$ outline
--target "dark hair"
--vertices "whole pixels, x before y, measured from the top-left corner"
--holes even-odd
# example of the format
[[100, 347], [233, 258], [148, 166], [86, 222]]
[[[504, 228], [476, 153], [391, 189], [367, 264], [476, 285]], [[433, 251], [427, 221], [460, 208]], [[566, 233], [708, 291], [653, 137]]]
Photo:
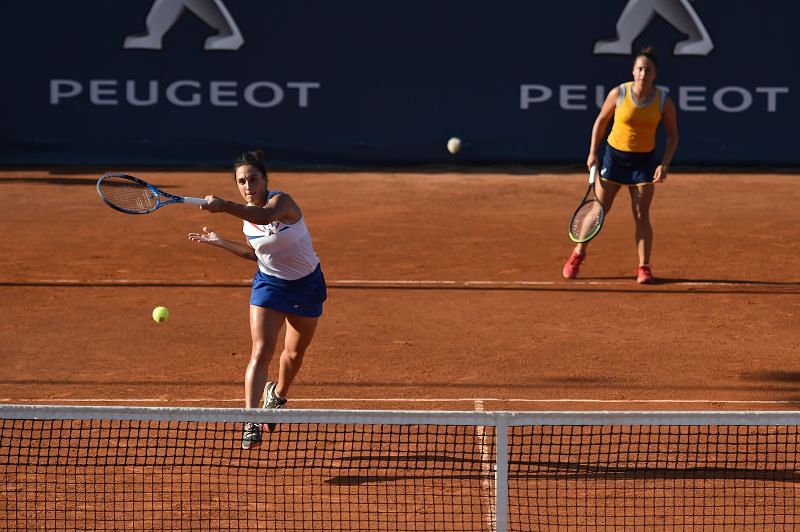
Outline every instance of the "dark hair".
[[653, 63], [656, 68], [658, 68], [658, 60], [655, 54], [655, 49], [651, 46], [647, 46], [639, 51], [634, 58], [634, 62], [640, 57], [644, 57], [648, 59]]
[[235, 161], [233, 166], [234, 172], [241, 166], [246, 165], [251, 165], [255, 167], [266, 177], [267, 173], [266, 166], [264, 160], [264, 152], [260, 149], [254, 149], [240, 154]]

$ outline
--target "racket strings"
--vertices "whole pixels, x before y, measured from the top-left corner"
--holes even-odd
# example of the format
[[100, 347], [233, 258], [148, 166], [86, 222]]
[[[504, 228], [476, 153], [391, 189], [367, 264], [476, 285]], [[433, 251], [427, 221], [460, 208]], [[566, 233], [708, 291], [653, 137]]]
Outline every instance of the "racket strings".
[[583, 203], [573, 216], [570, 225], [570, 235], [573, 240], [577, 242], [584, 242], [590, 240], [601, 228], [604, 214], [602, 206], [599, 201], [591, 201]]
[[151, 190], [144, 185], [127, 179], [114, 177], [106, 177], [99, 185], [99, 189], [104, 198], [108, 201], [121, 208], [131, 211], [137, 211], [143, 213], [150, 212], [155, 209], [158, 203], [158, 198]]

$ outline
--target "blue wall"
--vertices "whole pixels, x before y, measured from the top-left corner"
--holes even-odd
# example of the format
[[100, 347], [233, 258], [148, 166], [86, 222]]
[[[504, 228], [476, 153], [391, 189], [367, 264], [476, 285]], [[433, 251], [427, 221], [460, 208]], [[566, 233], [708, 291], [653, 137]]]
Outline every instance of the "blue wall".
[[[596, 41], [614, 37], [623, 8], [646, 16], [632, 48], [654, 44], [660, 57], [659, 84], [668, 87], [678, 107], [681, 142], [674, 164], [800, 164], [800, 152], [796, 148], [800, 72], [791, 54], [798, 52], [789, 26], [800, 18], [800, 4], [774, 0], [657, 0], [612, 0], [589, 2], [410, 0], [404, 2], [307, 0], [286, 2], [242, 0], [207, 1], [207, 13], [222, 5], [244, 42], [233, 50], [204, 50], [206, 39], [218, 32], [190, 11], [169, 19], [169, 9], [182, 10], [180, 0], [83, 0], [79, 2], [19, 0], [4, 5], [6, 25], [0, 39], [2, 59], [0, 164], [226, 165], [243, 149], [261, 145], [274, 165], [381, 165], [444, 163], [580, 163], [585, 160], [591, 126], [604, 95], [614, 85], [630, 77], [632, 55], [594, 53]], [[697, 55], [673, 54], [674, 45], [687, 37], [674, 27], [690, 13], [706, 30], [714, 49]], [[144, 32], [152, 6], [155, 20], [175, 20], [158, 49], [124, 48], [125, 36]], [[461, 136], [465, 147], [455, 159], [444, 150], [448, 137]], [[672, 3], [672, 10], [662, 17], [648, 6]]]

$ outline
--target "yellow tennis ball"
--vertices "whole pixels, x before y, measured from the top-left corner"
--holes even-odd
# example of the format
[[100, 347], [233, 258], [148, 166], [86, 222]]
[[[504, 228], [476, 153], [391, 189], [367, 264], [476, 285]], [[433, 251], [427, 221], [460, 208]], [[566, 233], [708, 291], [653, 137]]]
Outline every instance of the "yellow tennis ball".
[[453, 137], [448, 140], [447, 147], [448, 151], [452, 154], [455, 154], [460, 151], [462, 143], [459, 137]]
[[159, 323], [166, 322], [169, 318], [169, 311], [166, 307], [162, 306], [157, 306], [159, 307], [154, 308], [152, 312], [152, 316], [153, 320]]

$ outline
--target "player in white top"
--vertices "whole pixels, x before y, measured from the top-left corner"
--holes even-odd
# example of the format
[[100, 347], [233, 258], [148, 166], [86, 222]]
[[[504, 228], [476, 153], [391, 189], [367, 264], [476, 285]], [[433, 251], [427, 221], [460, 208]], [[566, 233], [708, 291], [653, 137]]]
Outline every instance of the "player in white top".
[[[250, 320], [252, 351], [245, 375], [245, 408], [255, 408], [263, 396], [263, 408], [282, 408], [286, 403], [286, 395], [302, 364], [303, 357], [313, 337], [327, 295], [323, 275], [299, 206], [287, 193], [268, 190], [268, 177], [261, 150], [243, 153], [234, 164], [236, 184], [246, 205], [225, 200], [215, 196], [206, 196], [207, 203], [200, 207], [213, 213], [224, 212], [242, 219], [246, 243], [226, 239], [205, 227], [202, 233], [189, 233], [190, 240], [220, 247], [244, 258], [257, 261], [258, 269], [254, 277], [250, 306]], [[278, 380], [268, 383], [267, 370], [275, 348], [280, 330], [285, 322], [286, 328], [284, 348], [281, 353]], [[247, 423], [241, 446], [246, 449], [261, 442], [261, 426]]]
[[[302, 216], [298, 221], [290, 225], [277, 220], [265, 225], [258, 225], [246, 220], [243, 221], [243, 231], [256, 255], [259, 269], [262, 273], [287, 280], [296, 280], [306, 276], [313, 272], [319, 264], [319, 260], [312, 246], [311, 239]], [[268, 201], [279, 195], [286, 195], [281, 191], [269, 191], [268, 196]]]

